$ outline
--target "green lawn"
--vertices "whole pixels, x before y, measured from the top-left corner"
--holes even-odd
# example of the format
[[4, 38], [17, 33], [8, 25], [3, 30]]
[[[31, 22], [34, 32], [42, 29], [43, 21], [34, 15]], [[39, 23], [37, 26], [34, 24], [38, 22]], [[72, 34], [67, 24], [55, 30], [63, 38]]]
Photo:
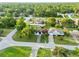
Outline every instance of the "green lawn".
[[68, 50], [68, 49], [62, 47], [58, 47], [56, 46], [52, 53], [53, 53], [53, 56], [56, 57], [72, 57], [77, 56], [73, 53], [76, 51], [72, 50]]
[[48, 34], [42, 34], [40, 41], [41, 40], [40, 42], [43, 43], [48, 43]]
[[3, 30], [3, 32], [0, 36], [3, 37], [7, 36], [13, 29], [8, 29], [4, 28], [0, 28], [1, 29]]
[[3, 50], [0, 51], [0, 57], [29, 57], [31, 53], [31, 48], [29, 47], [10, 47], [8, 48], [7, 48]]
[[54, 36], [54, 41], [56, 44], [60, 44], [71, 45], [78, 45], [72, 37], [68, 36], [63, 36], [63, 40], [60, 40], [60, 36]]
[[[15, 41], [26, 42], [37, 42], [37, 40], [38, 36], [34, 35], [31, 35], [29, 38], [28, 36], [22, 37], [19, 36], [20, 33], [18, 31], [13, 37], [13, 38]], [[48, 35], [47, 34], [43, 34], [40, 39], [40, 43], [48, 43]]]
[[35, 35], [31, 35], [29, 38], [28, 36], [22, 37], [19, 36], [20, 33], [18, 31], [13, 37], [13, 38], [15, 41], [26, 42], [36, 42], [37, 40], [37, 36]]
[[40, 48], [38, 51], [37, 56], [38, 57], [52, 57], [52, 51], [49, 49]]

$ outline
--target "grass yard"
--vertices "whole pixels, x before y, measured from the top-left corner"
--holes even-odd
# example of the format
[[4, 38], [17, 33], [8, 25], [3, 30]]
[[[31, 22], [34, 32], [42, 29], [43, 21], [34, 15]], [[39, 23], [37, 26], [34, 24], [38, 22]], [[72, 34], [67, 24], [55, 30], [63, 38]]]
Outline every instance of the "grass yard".
[[76, 51], [72, 50], [68, 50], [68, 49], [62, 47], [58, 47], [56, 46], [52, 53], [53, 53], [53, 56], [56, 57], [72, 57], [77, 56], [73, 53]]
[[[31, 35], [29, 38], [28, 36], [22, 37], [19, 36], [20, 33], [18, 31], [13, 37], [13, 38], [15, 41], [26, 42], [37, 42], [37, 40], [38, 36], [36, 35]], [[48, 43], [48, 35], [46, 34], [42, 34], [44, 35], [41, 35], [40, 43]]]
[[31, 35], [29, 38], [28, 36], [22, 37], [19, 36], [20, 33], [18, 31], [13, 37], [13, 38], [15, 41], [26, 42], [36, 42], [37, 40], [37, 36], [35, 35]]
[[48, 43], [48, 34], [42, 34], [40, 41], [41, 40], [40, 42], [43, 43]]
[[0, 57], [29, 57], [31, 53], [31, 48], [29, 47], [10, 47], [8, 48], [7, 48], [3, 50], [0, 51]]
[[68, 36], [63, 36], [63, 40], [60, 39], [60, 36], [54, 36], [54, 41], [56, 44], [60, 44], [69, 45], [78, 45], [72, 37]]
[[13, 29], [8, 29], [4, 28], [0, 28], [1, 29], [3, 30], [3, 32], [0, 36], [3, 37], [7, 36]]
[[49, 49], [40, 48], [38, 51], [37, 56], [38, 57], [52, 57], [52, 51]]

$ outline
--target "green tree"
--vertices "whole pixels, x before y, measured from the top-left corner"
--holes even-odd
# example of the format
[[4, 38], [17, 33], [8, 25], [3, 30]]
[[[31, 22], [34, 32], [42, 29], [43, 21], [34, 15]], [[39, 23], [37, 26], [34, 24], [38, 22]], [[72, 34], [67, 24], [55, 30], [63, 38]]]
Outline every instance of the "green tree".
[[75, 56], [79, 56], [79, 48], [76, 48], [73, 52], [73, 53]]
[[16, 23], [16, 21], [13, 17], [9, 17], [6, 16], [2, 17], [1, 16], [0, 22], [1, 26], [7, 28], [14, 27]]
[[61, 21], [62, 26], [65, 27], [71, 28], [75, 27], [74, 21], [70, 19], [63, 18]]
[[26, 25], [25, 21], [24, 23], [24, 18], [22, 17], [18, 19], [16, 23], [16, 27], [18, 31], [23, 29]]
[[50, 26], [55, 26], [56, 22], [55, 18], [51, 17], [50, 16], [47, 20], [47, 24]]

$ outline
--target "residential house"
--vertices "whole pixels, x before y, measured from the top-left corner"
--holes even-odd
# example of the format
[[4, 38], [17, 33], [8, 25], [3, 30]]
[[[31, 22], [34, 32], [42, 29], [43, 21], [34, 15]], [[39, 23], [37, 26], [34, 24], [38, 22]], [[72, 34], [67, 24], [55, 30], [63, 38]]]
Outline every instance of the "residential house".
[[64, 32], [62, 30], [53, 28], [51, 28], [48, 30], [48, 34], [51, 35], [57, 35], [55, 36], [60, 35], [64, 35]]
[[70, 33], [73, 38], [74, 39], [78, 41], [79, 41], [79, 31], [78, 30], [74, 30], [71, 32]]

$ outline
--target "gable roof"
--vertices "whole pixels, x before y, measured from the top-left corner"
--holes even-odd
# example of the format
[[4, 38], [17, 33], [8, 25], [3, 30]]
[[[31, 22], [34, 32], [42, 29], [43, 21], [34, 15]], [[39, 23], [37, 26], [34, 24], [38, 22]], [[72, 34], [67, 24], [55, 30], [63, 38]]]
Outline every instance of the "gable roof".
[[49, 35], [50, 33], [54, 35], [64, 35], [64, 32], [62, 30], [53, 28], [51, 29], [48, 30]]

